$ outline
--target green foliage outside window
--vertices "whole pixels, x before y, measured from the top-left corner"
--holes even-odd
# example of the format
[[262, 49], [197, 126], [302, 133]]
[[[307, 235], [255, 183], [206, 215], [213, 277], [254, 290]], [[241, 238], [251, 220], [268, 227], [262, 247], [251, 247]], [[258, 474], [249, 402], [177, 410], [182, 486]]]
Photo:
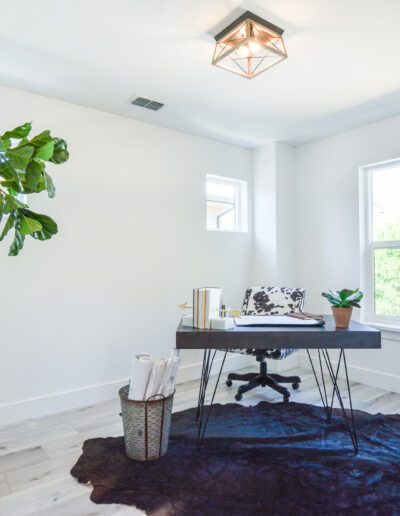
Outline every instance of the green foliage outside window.
[[[392, 248], [385, 248], [383, 249], [375, 249], [374, 254], [375, 280], [375, 311], [376, 315], [400, 317], [400, 249]], [[387, 241], [396, 240], [398, 233], [398, 224], [389, 224], [383, 229], [379, 231], [378, 240], [383, 241]]]

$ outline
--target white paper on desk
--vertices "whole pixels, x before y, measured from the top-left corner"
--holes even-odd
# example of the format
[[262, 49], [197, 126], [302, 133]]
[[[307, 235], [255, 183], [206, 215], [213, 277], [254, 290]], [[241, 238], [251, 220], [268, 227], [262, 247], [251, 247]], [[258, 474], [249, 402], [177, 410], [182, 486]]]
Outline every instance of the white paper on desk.
[[150, 373], [153, 365], [153, 359], [152, 355], [148, 354], [138, 354], [133, 357], [130, 380], [128, 399], [135, 400], [143, 400], [145, 395], [149, 378]]
[[304, 320], [299, 319], [292, 317], [284, 315], [272, 315], [262, 316], [253, 315], [249, 316], [243, 316], [239, 318], [235, 318], [236, 325], [239, 326], [317, 326], [321, 325], [321, 321], [312, 319]]

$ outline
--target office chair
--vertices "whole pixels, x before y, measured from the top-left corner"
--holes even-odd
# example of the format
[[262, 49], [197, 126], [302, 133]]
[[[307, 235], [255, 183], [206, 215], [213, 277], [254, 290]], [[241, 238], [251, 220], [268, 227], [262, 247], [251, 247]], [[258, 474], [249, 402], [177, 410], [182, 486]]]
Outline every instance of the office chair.
[[[288, 403], [290, 395], [290, 391], [279, 383], [292, 384], [293, 389], [297, 390], [301, 382], [300, 376], [285, 376], [273, 373], [268, 374], [266, 359], [282, 360], [295, 353], [297, 349], [289, 349], [258, 349], [232, 350], [232, 352], [254, 355], [260, 364], [260, 372], [243, 374], [229, 373], [226, 382], [226, 386], [232, 386], [232, 381], [244, 381], [249, 383], [239, 386], [235, 399], [240, 402], [244, 393], [260, 386], [264, 387], [268, 386], [283, 395], [283, 401]], [[250, 287], [246, 291], [241, 312], [244, 315], [284, 315], [288, 313], [303, 311], [305, 293], [304, 289], [295, 288], [273, 287]]]

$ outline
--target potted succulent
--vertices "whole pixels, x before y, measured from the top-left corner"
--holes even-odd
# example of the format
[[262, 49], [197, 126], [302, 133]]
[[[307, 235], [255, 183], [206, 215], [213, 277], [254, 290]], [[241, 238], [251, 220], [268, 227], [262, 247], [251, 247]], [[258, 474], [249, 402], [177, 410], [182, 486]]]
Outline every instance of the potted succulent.
[[353, 307], [360, 307], [359, 303], [363, 297], [363, 293], [357, 289], [355, 290], [343, 289], [339, 291], [330, 290], [326, 293], [322, 293], [322, 296], [326, 298], [332, 305], [332, 310], [336, 325], [337, 328], [348, 328], [352, 313]]

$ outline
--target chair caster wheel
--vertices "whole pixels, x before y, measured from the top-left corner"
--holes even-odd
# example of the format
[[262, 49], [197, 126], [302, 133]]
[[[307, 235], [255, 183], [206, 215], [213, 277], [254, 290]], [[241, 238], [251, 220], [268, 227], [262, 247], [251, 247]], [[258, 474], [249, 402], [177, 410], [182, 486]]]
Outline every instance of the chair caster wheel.
[[242, 399], [242, 395], [240, 394], [236, 394], [235, 397], [236, 400], [239, 401]]
[[229, 380], [229, 379], [225, 382], [226, 384], [226, 386], [231, 387], [232, 385], [232, 380]]
[[284, 404], [285, 403], [289, 403], [289, 396], [284, 396], [283, 399]]
[[298, 390], [300, 386], [300, 384], [298, 383], [294, 383], [293, 382], [292, 387], [294, 390]]

